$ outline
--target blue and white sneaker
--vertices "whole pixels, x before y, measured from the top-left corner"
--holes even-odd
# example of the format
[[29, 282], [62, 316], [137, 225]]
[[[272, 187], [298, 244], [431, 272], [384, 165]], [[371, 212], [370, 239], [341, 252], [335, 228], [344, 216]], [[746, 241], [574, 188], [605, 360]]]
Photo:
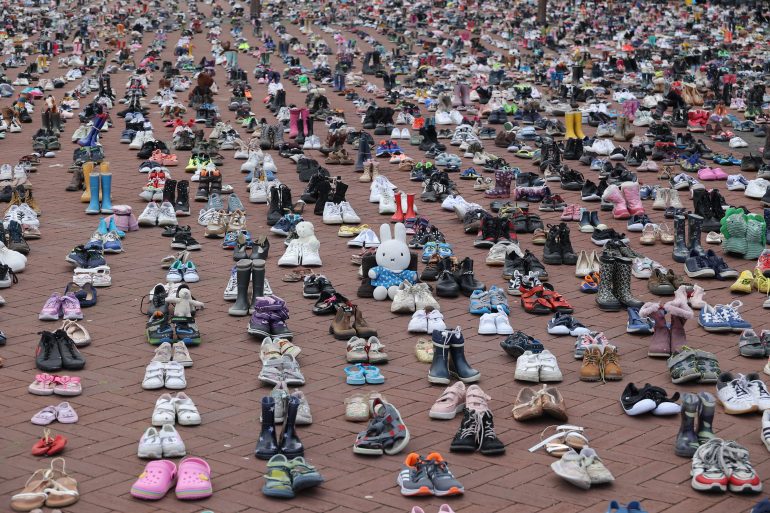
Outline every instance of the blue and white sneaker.
[[491, 305], [489, 299], [489, 292], [480, 289], [473, 291], [470, 297], [470, 302], [469, 311], [471, 314], [478, 315], [486, 314], [491, 312]]
[[742, 318], [738, 310], [743, 304], [740, 300], [736, 300], [727, 305], [717, 305], [716, 309], [720, 314], [729, 324], [731, 330], [737, 332], [752, 328], [751, 323]]
[[421, 257], [422, 263], [427, 263], [433, 255], [438, 252], [438, 246], [436, 242], [430, 241], [425, 244], [423, 248], [423, 252]]
[[741, 191], [745, 190], [748, 184], [748, 180], [740, 174], [736, 175], [729, 175], [726, 182], [727, 189], [731, 191]]
[[732, 331], [730, 320], [722, 315], [722, 311], [718, 310], [724, 305], [720, 305], [716, 308], [707, 304], [700, 310], [698, 322], [706, 331], [715, 332], [728, 331]]

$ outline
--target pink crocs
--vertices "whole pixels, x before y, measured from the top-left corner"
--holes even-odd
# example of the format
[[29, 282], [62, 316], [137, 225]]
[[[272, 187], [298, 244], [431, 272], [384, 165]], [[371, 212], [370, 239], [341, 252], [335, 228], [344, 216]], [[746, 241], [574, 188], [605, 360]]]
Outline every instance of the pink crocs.
[[211, 496], [213, 491], [210, 479], [210, 467], [203, 459], [195, 457], [189, 457], [182, 460], [179, 465], [179, 473], [175, 492], [178, 499], [183, 500], [192, 500], [206, 498]]
[[167, 492], [173, 485], [177, 472], [176, 466], [172, 461], [166, 460], [156, 460], [148, 463], [143, 472], [132, 486], [130, 492], [133, 497], [145, 500], [158, 500], [164, 497]]

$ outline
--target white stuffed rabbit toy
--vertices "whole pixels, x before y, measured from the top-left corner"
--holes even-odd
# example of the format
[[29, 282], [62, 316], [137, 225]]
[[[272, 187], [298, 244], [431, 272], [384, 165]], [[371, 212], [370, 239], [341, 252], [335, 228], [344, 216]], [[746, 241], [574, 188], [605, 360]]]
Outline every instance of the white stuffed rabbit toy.
[[394, 225], [394, 233], [392, 237], [389, 224], [382, 224], [380, 228], [380, 236], [381, 242], [376, 253], [376, 261], [378, 265], [370, 269], [368, 273], [371, 283], [375, 288], [373, 294], [374, 299], [378, 300], [393, 299], [398, 289], [399, 284], [406, 280], [411, 283], [415, 283], [417, 279], [417, 273], [408, 269], [411, 261], [411, 254], [406, 241], [406, 228], [401, 222]]

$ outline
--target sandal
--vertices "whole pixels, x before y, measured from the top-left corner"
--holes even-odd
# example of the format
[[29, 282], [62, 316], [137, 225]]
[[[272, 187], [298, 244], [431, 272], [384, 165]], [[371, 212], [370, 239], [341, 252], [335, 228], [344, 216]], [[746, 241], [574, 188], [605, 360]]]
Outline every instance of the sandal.
[[373, 415], [366, 430], [358, 434], [353, 449], [353, 453], [368, 455], [397, 454], [407, 445], [410, 439], [409, 431], [404, 424], [398, 411], [392, 404], [386, 403], [378, 398], [373, 401], [372, 409]]
[[38, 412], [32, 417], [31, 422], [36, 425], [48, 425], [52, 423], [56, 419], [57, 415], [57, 409], [53, 406], [49, 406], [44, 408]]
[[276, 454], [270, 458], [267, 464], [267, 472], [265, 476], [265, 483], [262, 488], [262, 493], [266, 496], [280, 498], [293, 498], [295, 495], [292, 486], [292, 481], [289, 467], [289, 463], [285, 455], [281, 454]]
[[54, 392], [55, 382], [58, 377], [45, 373], [36, 375], [35, 380], [32, 384], [29, 385], [28, 390], [32, 395], [52, 395]]
[[544, 298], [542, 296], [544, 290], [542, 285], [529, 289], [519, 288], [522, 293], [520, 301], [521, 305], [525, 312], [537, 315], [546, 315], [552, 313], [550, 302]]
[[573, 313], [574, 309], [564, 297], [559, 293], [552, 289], [548, 288], [549, 284], [545, 284], [543, 290], [543, 296], [545, 300], [547, 300], [552, 310], [564, 313]]
[[[49, 487], [45, 489], [47, 497], [45, 505], [50, 508], [60, 508], [72, 505], [78, 501], [79, 495], [77, 481], [66, 473], [65, 468], [65, 460], [62, 458], [57, 458], [51, 461], [50, 468], [47, 472], [47, 474], [51, 480]], [[61, 469], [53, 468], [57, 462], [61, 462]]]
[[180, 462], [178, 469], [178, 477], [175, 492], [178, 500], [195, 500], [210, 497], [213, 493], [210, 475], [210, 467], [203, 459], [195, 457], [188, 457]]
[[378, 367], [368, 364], [359, 364], [362, 370], [367, 384], [383, 384], [385, 381], [385, 377], [381, 373]]
[[352, 365], [354, 366], [346, 367], [344, 370], [347, 376], [346, 379], [346, 383], [350, 385], [364, 385], [367, 381], [363, 370], [360, 365]]
[[54, 378], [54, 383], [53, 393], [62, 396], [76, 396], [82, 394], [82, 387], [80, 381], [81, 381], [80, 377], [66, 376], [58, 376]]
[[10, 506], [15, 511], [30, 511], [37, 508], [41, 508], [45, 503], [48, 497], [45, 491], [51, 484], [48, 474], [49, 470], [39, 469], [33, 473], [31, 477], [27, 480], [23, 489], [20, 493], [16, 494], [11, 497]]
[[[545, 447], [547, 454], [557, 457], [560, 457], [571, 450], [579, 451], [584, 447], [588, 446], [588, 440], [582, 433], [585, 428], [572, 425], [560, 425], [558, 426], [550, 426], [541, 431], [541, 442], [528, 449], [529, 452], [534, 452], [543, 447]], [[544, 439], [542, 437], [550, 428], [556, 428], [556, 433]]]

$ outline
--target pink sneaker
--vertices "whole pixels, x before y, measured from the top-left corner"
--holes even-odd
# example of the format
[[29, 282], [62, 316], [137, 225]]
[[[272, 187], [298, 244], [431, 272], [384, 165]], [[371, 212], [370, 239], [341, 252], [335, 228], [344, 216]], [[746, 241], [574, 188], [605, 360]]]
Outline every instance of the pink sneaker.
[[571, 204], [564, 208], [561, 215], [560, 219], [564, 221], [570, 221], [572, 220], [576, 210], [580, 210], [578, 206], [574, 204]]
[[158, 500], [164, 497], [170, 488], [173, 486], [177, 471], [176, 465], [172, 461], [166, 460], [156, 460], [148, 463], [143, 472], [132, 486], [130, 492], [133, 497], [146, 500]]
[[45, 303], [39, 315], [39, 320], [59, 320], [62, 304], [62, 297], [57, 293], [53, 293]]
[[73, 292], [70, 292], [61, 297], [61, 306], [63, 314], [63, 319], [72, 320], [79, 320], [83, 319], [80, 303]]
[[188, 457], [181, 461], [179, 465], [179, 473], [175, 492], [178, 499], [183, 500], [195, 500], [210, 497], [213, 493], [210, 477], [210, 467], [203, 459], [195, 457]]
[[429, 416], [431, 418], [446, 420], [453, 419], [457, 413], [462, 411], [465, 403], [466, 387], [460, 380], [456, 383], [446, 388], [445, 390], [430, 409]]

